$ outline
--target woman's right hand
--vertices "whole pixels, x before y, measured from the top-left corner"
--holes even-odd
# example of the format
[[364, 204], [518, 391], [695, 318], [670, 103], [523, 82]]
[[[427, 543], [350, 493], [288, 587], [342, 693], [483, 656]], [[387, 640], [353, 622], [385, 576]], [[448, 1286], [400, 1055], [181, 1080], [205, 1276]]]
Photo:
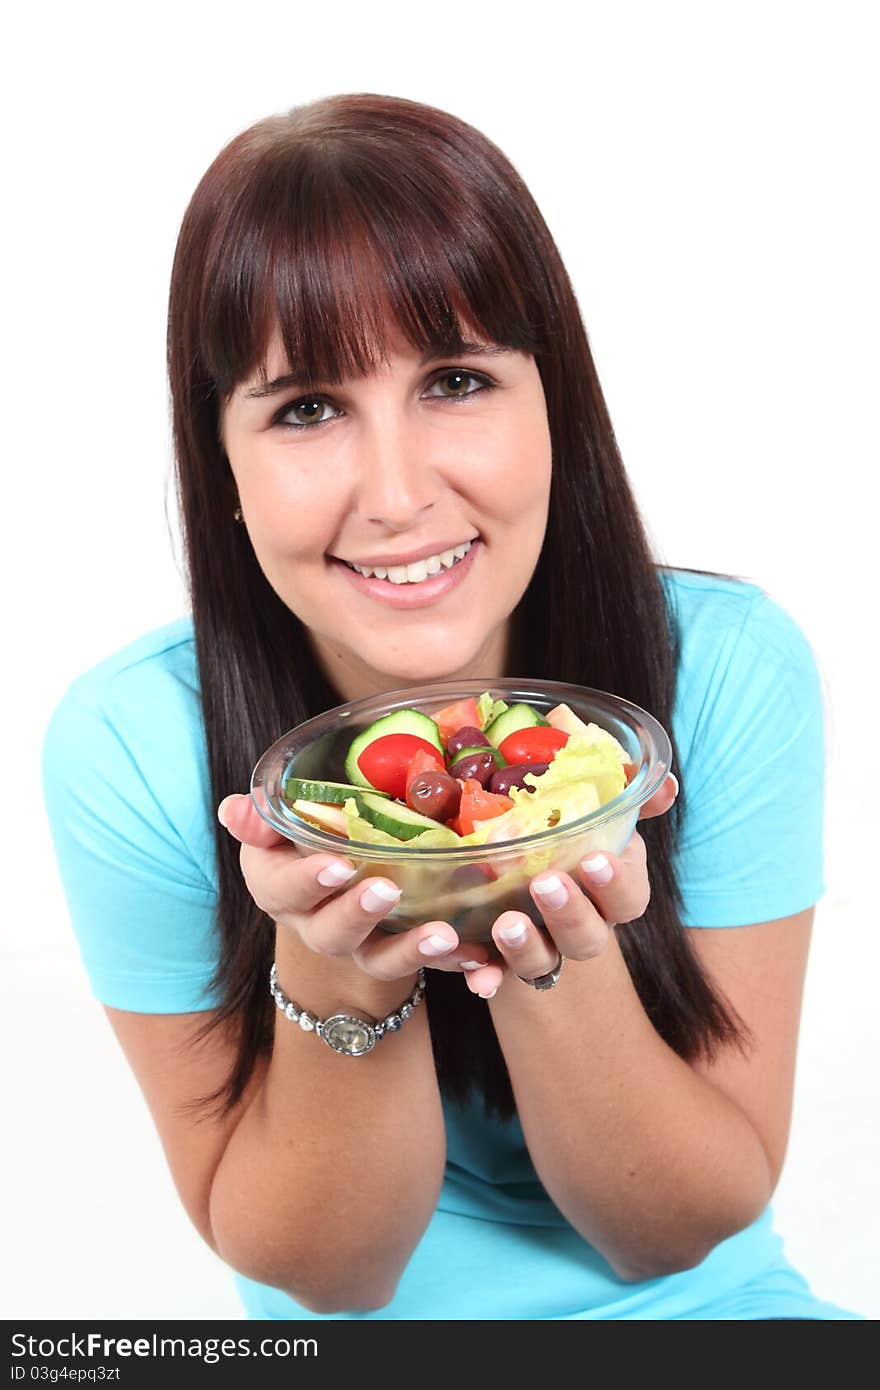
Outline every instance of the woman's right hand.
[[217, 810], [222, 825], [241, 843], [240, 862], [247, 887], [257, 905], [280, 925], [296, 932], [306, 947], [321, 956], [350, 957], [364, 973], [382, 982], [410, 977], [421, 967], [465, 973], [470, 991], [482, 997], [491, 997], [503, 978], [503, 968], [490, 960], [489, 946], [481, 943], [461, 943], [452, 925], [444, 921], [432, 921], [396, 934], [384, 932], [379, 924], [399, 899], [399, 891], [391, 880], [382, 877], [364, 879], [343, 892], [339, 887], [357, 871], [341, 853], [305, 853], [276, 832], [261, 818], [248, 795], [236, 794], [226, 797]]

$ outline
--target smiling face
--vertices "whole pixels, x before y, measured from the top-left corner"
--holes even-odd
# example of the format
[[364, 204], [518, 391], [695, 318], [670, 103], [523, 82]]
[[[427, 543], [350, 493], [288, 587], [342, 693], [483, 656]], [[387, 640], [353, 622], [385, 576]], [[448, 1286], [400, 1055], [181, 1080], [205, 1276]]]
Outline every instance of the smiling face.
[[[387, 360], [376, 373], [308, 391], [289, 383], [268, 394], [265, 388], [290, 370], [277, 331], [269, 343], [265, 378], [258, 372], [237, 386], [221, 410], [221, 436], [237, 487], [243, 516], [258, 563], [271, 587], [308, 629], [318, 661], [344, 700], [432, 680], [503, 674], [508, 653], [509, 618], [529, 584], [541, 550], [547, 522], [551, 472], [551, 443], [543, 388], [534, 358], [506, 349], [427, 360], [399, 332], [389, 335]], [[391, 570], [387, 577], [364, 578], [351, 565]], [[474, 542], [462, 559], [444, 552]]]

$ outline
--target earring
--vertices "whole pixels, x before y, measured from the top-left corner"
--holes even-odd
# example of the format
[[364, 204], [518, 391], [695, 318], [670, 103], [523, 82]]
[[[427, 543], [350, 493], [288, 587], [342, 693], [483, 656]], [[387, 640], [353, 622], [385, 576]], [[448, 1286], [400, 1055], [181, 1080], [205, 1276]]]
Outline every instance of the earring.
[[240, 507], [237, 507], [233, 515], [235, 522], [240, 523], [243, 521], [243, 516], [242, 511]]

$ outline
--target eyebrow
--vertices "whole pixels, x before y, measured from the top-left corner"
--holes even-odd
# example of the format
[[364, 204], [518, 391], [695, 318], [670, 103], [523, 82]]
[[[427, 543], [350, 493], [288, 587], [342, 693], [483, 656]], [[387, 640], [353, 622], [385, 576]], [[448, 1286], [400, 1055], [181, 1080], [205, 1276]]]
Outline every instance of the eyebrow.
[[[292, 388], [307, 390], [315, 390], [317, 383], [309, 381], [294, 372], [263, 382], [258, 386], [245, 391], [245, 399], [262, 399]], [[445, 356], [451, 357], [459, 355], [478, 356], [493, 356], [510, 355], [515, 350], [500, 345], [469, 342], [465, 341], [456, 349], [449, 349], [438, 351], [430, 349], [420, 359], [421, 366]]]

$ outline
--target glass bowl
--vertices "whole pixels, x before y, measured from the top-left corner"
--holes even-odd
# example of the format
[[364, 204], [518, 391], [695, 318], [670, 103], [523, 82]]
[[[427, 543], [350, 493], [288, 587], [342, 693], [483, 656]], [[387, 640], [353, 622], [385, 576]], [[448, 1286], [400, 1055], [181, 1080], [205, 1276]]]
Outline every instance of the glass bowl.
[[[357, 875], [337, 891], [346, 891], [366, 876], [384, 876], [399, 886], [402, 898], [383, 920], [382, 929], [394, 933], [435, 920], [449, 921], [463, 941], [489, 941], [494, 920], [505, 910], [521, 910], [541, 926], [543, 919], [527, 888], [531, 878], [545, 870], [563, 870], [577, 879], [576, 868], [583, 855], [601, 850], [619, 855], [635, 830], [640, 808], [664, 782], [671, 760], [670, 740], [662, 726], [645, 709], [612, 694], [558, 682], [518, 678], [437, 682], [389, 692], [339, 706], [305, 722], [283, 736], [260, 757], [251, 778], [251, 794], [259, 814], [278, 833], [296, 844], [302, 852], [337, 852], [357, 867]], [[593, 722], [617, 738], [637, 768], [634, 778], [618, 796], [587, 816], [522, 838], [477, 846], [418, 849], [402, 843], [399, 849], [345, 839], [300, 820], [282, 794], [288, 776], [345, 783], [344, 760], [353, 738], [382, 716], [409, 707], [430, 715], [457, 701], [486, 692], [508, 704], [526, 702], [543, 715], [562, 702], [586, 723]]]

